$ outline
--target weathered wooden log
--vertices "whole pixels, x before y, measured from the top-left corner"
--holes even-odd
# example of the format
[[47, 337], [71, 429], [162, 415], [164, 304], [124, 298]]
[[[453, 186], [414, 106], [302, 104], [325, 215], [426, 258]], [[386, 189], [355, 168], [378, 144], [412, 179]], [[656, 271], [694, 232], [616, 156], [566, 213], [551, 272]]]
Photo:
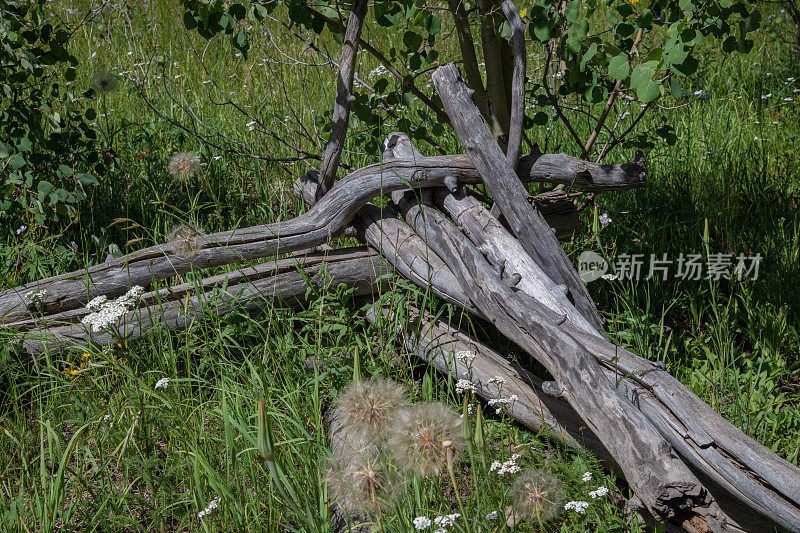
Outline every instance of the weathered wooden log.
[[[399, 214], [391, 204], [381, 208], [369, 203], [356, 214], [352, 225], [361, 241], [369, 244], [388, 260], [398, 273], [419, 286], [429, 288], [436, 294], [468, 310], [475, 311], [460, 285], [441, 259], [429, 250], [424, 240], [418, 235], [402, 220], [398, 218]], [[315, 203], [318, 184], [318, 173], [309, 172], [294, 183], [295, 195], [311, 206]]]
[[140, 307], [120, 318], [112, 328], [94, 332], [79, 321], [88, 313], [85, 309], [75, 310], [52, 316], [43, 317], [34, 324], [26, 323], [20, 337], [21, 344], [32, 355], [48, 350], [59, 351], [65, 349], [93, 344], [99, 346], [114, 344], [122, 339], [133, 340], [155, 328], [162, 327], [174, 330], [186, 329], [193, 321], [201, 320], [204, 314], [223, 315], [235, 310], [257, 311], [266, 304], [278, 302], [282, 305], [294, 305], [304, 299], [309, 282], [320, 288], [341, 283], [354, 288], [356, 295], [376, 294], [379, 290], [378, 279], [389, 271], [378, 254], [370, 249], [358, 247], [295, 256], [207, 278], [197, 283], [187, 283], [144, 294]]
[[556, 323], [531, 308], [506, 284], [502, 282], [474, 245], [437, 211], [428, 209], [422, 214], [420, 205], [408, 203], [401, 209], [409, 223], [419, 233], [427, 236], [430, 247], [445, 260], [471, 299], [503, 334], [537, 359], [555, 378], [564, 390], [565, 397], [613, 456], [634, 491], [652, 515], [667, 520], [674, 520], [685, 525], [696, 520], [715, 531], [723, 529], [726, 518], [695, 475], [672, 453], [672, 448], [647, 418], [617, 391], [613, 381], [609, 381], [592, 356], [575, 338], [561, 330]]
[[556, 313], [564, 315], [577, 327], [598, 336], [597, 330], [573, 307], [564, 290], [560, 290], [545, 273], [528, 255], [517, 240], [474, 198], [461, 192], [449, 193], [442, 189], [437, 189], [433, 196], [437, 202], [457, 225], [471, 240], [500, 274], [501, 278], [509, 280], [511, 285], [523, 291]]
[[[617, 383], [631, 400], [681, 454], [732, 519], [726, 522], [725, 530], [738, 531], [737, 522], [750, 531], [758, 531], [761, 527], [794, 530], [800, 481], [799, 470], [743, 434], [656, 364], [644, 360], [604, 339], [586, 333], [568, 322], [561, 326], [583, 342], [602, 365], [607, 377]], [[555, 322], [564, 318], [531, 298], [526, 302]], [[463, 291], [458, 292], [458, 299], [448, 295], [452, 282], [435, 292], [456, 305], [463, 301]], [[514, 247], [496, 247], [498, 261], [512, 260]], [[602, 456], [608, 452], [604, 448], [596, 448], [587, 440], [588, 447]], [[410, 142], [400, 153], [414, 155]], [[431, 253], [429, 257], [437, 258], [434, 269], [442, 268], [439, 257]], [[442, 277], [434, 274], [429, 278], [434, 285]], [[719, 435], [716, 441], [710, 435]], [[772, 516], [782, 517], [775, 521]]]
[[[0, 325], [30, 316], [28, 306], [33, 302], [26, 295], [46, 290], [39, 302], [42, 312], [49, 314], [81, 307], [91, 298], [99, 295], [118, 296], [134, 285], [149, 286], [152, 281], [186, 273], [193, 269], [200, 269], [285, 253], [325, 243], [341, 234], [359, 209], [375, 196], [400, 189], [430, 187], [456, 183], [480, 183], [480, 176], [467, 155], [421, 157], [411, 162], [404, 160], [372, 165], [355, 171], [342, 180], [317, 204], [306, 213], [292, 220], [200, 236], [192, 246], [196, 249], [190, 254], [177, 253], [172, 243], [156, 245], [92, 267], [44, 279], [0, 292]], [[625, 165], [595, 165], [589, 168], [565, 155], [549, 156], [564, 161], [560, 167], [548, 162], [540, 167], [538, 160], [547, 156], [535, 154], [520, 159], [520, 169], [526, 172], [521, 178], [528, 181], [576, 182], [577, 187], [584, 186], [588, 189], [636, 188], [644, 185], [645, 171], [642, 162]], [[569, 169], [574, 167], [579, 171], [570, 175]]]
[[[416, 355], [439, 371], [455, 380], [469, 380], [473, 385], [477, 395], [487, 401], [498, 397], [498, 387], [489, 383], [492, 378], [502, 377], [505, 381], [502, 387], [503, 396], [516, 395], [518, 399], [506, 407], [506, 412], [523, 425], [537, 432], [544, 430], [552, 432], [553, 437], [571, 448], [583, 446], [593, 450], [602, 448], [602, 444], [564, 400], [558, 400], [542, 392], [543, 381], [519, 364], [503, 357], [486, 345], [424, 311], [408, 306], [408, 319], [406, 323], [391, 327], [395, 322], [390, 309], [371, 307], [366, 314], [367, 320], [374, 324], [386, 325], [399, 344], [409, 353]], [[466, 352], [475, 357], [470, 361], [457, 357], [458, 352]], [[610, 455], [606, 452], [604, 459], [611, 460]], [[587, 440], [593, 444], [587, 446]]]
[[[798, 488], [800, 484], [800, 470], [743, 434], [656, 364], [646, 361], [606, 340], [579, 329], [567, 322], [560, 326], [583, 344], [602, 365], [607, 378], [615, 382], [635, 406], [646, 416], [692, 468], [712, 494], [728, 518], [724, 520], [724, 531], [737, 531], [741, 526], [749, 531], [759, 531], [761, 527], [784, 529], [794, 531], [798, 529]], [[555, 322], [563, 321], [563, 315], [556, 314], [532, 298], [527, 298], [526, 303]], [[607, 450], [603, 449], [593, 451], [603, 454]]]
[[524, 200], [527, 191], [510, 165], [481, 118], [476, 106], [472, 103], [470, 93], [454, 64], [438, 67], [431, 77], [462, 145], [480, 173], [512, 230], [528, 254], [548, 275], [555, 282], [566, 286], [577, 310], [597, 329], [602, 328], [602, 322], [584, 284], [541, 215]]

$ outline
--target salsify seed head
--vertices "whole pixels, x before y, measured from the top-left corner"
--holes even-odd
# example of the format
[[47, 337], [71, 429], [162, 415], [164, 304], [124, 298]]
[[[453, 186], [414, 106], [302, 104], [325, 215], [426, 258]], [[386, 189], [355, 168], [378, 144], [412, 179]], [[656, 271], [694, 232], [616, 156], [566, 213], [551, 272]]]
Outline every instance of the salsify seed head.
[[565, 493], [563, 484], [555, 475], [540, 469], [531, 468], [524, 471], [519, 474], [512, 485], [509, 492], [513, 507], [519, 515], [530, 520], [543, 522], [556, 517], [563, 508]]
[[352, 517], [373, 516], [381, 509], [390, 507], [397, 499], [403, 488], [403, 481], [390, 464], [384, 461], [377, 446], [369, 444], [338, 461], [331, 461], [324, 478], [331, 501]]
[[187, 152], [180, 152], [182, 153], [177, 153], [172, 156], [167, 166], [167, 171], [174, 179], [182, 181], [189, 179], [196, 174], [200, 167], [200, 158], [195, 154]]
[[119, 80], [113, 73], [106, 71], [98, 71], [93, 74], [90, 81], [91, 87], [99, 94], [107, 94], [116, 91], [119, 85]]
[[197, 249], [199, 249], [201, 242], [201, 237], [204, 232], [201, 226], [182, 224], [178, 224], [170, 230], [167, 236], [167, 241], [171, 246], [174, 253], [177, 254], [192, 256]]
[[402, 411], [393, 425], [388, 442], [388, 447], [400, 467], [414, 471], [423, 476], [438, 475], [446, 466], [448, 453], [455, 462], [458, 453], [464, 448], [465, 442], [461, 429], [462, 421], [459, 415], [440, 402], [428, 402], [414, 405]]
[[387, 429], [394, 421], [398, 413], [408, 406], [405, 387], [388, 379], [379, 378], [373, 381], [354, 381], [338, 396], [337, 408], [347, 432], [366, 441], [375, 441], [383, 438]]

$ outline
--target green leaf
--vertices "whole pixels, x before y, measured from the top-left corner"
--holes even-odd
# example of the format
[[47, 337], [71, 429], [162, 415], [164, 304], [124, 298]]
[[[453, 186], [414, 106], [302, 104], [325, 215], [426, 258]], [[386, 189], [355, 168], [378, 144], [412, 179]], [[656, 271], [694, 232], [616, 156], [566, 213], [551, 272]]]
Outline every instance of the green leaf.
[[617, 12], [620, 16], [625, 17], [632, 15], [634, 11], [631, 5], [627, 2], [620, 2], [615, 8]]
[[726, 38], [723, 42], [722, 48], [725, 53], [731, 53], [738, 50], [739, 46], [737, 38], [731, 35]]
[[623, 39], [629, 37], [633, 34], [635, 30], [635, 26], [630, 22], [624, 21], [626, 22], [620, 22], [615, 28], [615, 36], [620, 39]]
[[601, 102], [605, 100], [608, 96], [608, 91], [606, 88], [599, 85], [595, 85], [588, 88], [585, 92], [584, 96], [587, 101], [592, 104]]
[[575, 22], [580, 14], [580, 3], [578, 0], [574, 0], [565, 6], [564, 15], [567, 20], [571, 22]]
[[579, 39], [584, 37], [587, 35], [589, 27], [588, 21], [582, 19], [575, 22], [570, 28], [568, 33], [571, 37]]
[[316, 10], [322, 15], [327, 18], [335, 20], [339, 20], [339, 14], [338, 10], [333, 7], [329, 5], [324, 4], [320, 4], [316, 6]]
[[687, 47], [680, 43], [677, 43], [669, 49], [664, 60], [668, 63], [674, 65], [680, 65], [689, 55], [690, 50]]
[[503, 21], [500, 25], [498, 29], [498, 33], [501, 38], [505, 40], [509, 40], [512, 35], [512, 31], [510, 25], [508, 21]]
[[652, 25], [654, 17], [653, 13], [650, 9], [645, 9], [639, 17], [637, 21], [637, 25], [641, 28], [646, 29], [650, 29]]
[[550, 38], [550, 26], [546, 23], [541, 24], [533, 25], [532, 24], [531, 29], [532, 37], [537, 40], [541, 42], [547, 42]]
[[406, 48], [410, 52], [417, 52], [419, 49], [423, 41], [423, 37], [419, 34], [415, 32], [411, 31], [406, 31], [403, 37], [403, 42]]
[[628, 56], [623, 52], [616, 56], [615, 56], [609, 61], [608, 72], [610, 76], [617, 80], [622, 80], [628, 77], [630, 73], [630, 66], [628, 62]]
[[429, 15], [425, 21], [425, 26], [430, 36], [434, 36], [440, 33], [441, 29], [441, 21], [437, 16], [433, 15]]
[[675, 70], [684, 76], [689, 76], [693, 74], [698, 70], [699, 64], [697, 60], [691, 56], [687, 56], [682, 63], [672, 65], [673, 70]]
[[60, 165], [57, 171], [59, 177], [68, 177], [72, 175], [74, 170], [70, 167], [64, 164]]
[[50, 193], [54, 188], [53, 184], [46, 180], [38, 181], [37, 188], [38, 193], [39, 192], [40, 196], [44, 196]]
[[536, 113], [533, 117], [533, 123], [536, 125], [545, 125], [547, 124], [549, 120], [549, 116], [545, 112], [541, 112], [541, 111]]
[[678, 80], [674, 77], [670, 77], [669, 83], [671, 92], [674, 98], [679, 99], [683, 96], [683, 92], [680, 84]]
[[183, 23], [186, 30], [190, 31], [195, 29], [198, 25], [198, 19], [194, 13], [189, 11], [185, 11], [183, 15]]
[[580, 66], [580, 71], [585, 71], [586, 66], [589, 61], [593, 58], [597, 51], [597, 43], [592, 43], [587, 51], [583, 55], [581, 59]]

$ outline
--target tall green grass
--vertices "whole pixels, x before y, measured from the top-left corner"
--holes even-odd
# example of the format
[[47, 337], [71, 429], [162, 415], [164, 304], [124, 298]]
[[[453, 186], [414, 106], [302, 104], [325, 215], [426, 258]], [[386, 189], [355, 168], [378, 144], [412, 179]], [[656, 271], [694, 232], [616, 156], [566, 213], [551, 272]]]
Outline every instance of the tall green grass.
[[[353, 352], [359, 352], [363, 375], [385, 375], [408, 384], [413, 400], [440, 400], [459, 405], [451, 383], [394, 346], [386, 326], [369, 326], [344, 288], [329, 287], [315, 294], [300, 312], [277, 303], [258, 314], [207, 315], [182, 332], [156, 330], [136, 342], [3, 364], [0, 377], [0, 530], [282, 531], [288, 528], [304, 529], [309, 511], [322, 529], [329, 526], [327, 493], [319, 481], [328, 456], [322, 414], [353, 373]], [[707, 43], [696, 84], [685, 91], [704, 90], [708, 97], [664, 101], [681, 109], [656, 109], [642, 121], [641, 132], [669, 124], [678, 136], [675, 146], [659, 143], [647, 153], [648, 187], [598, 197], [598, 213], [608, 213], [614, 221], [595, 235], [591, 208], [582, 214], [582, 234], [565, 246], [571, 256], [590, 248], [612, 259], [624, 252], [676, 256], [682, 253], [761, 253], [764, 258], [757, 281], [597, 281], [589, 285], [614, 339], [649, 359], [665, 361], [668, 369], [734, 424], [795, 464], [800, 450], [798, 322], [800, 243], [797, 81], [799, 60], [764, 34], [749, 55], [723, 58]], [[249, 59], [236, 55], [225, 39], [208, 43], [181, 30], [180, 13], [172, 1], [120, 4], [76, 34], [73, 51], [83, 67], [74, 85], [85, 88], [93, 71], [107, 69], [132, 79], [99, 104], [105, 143], [118, 154], [76, 222], [61, 235], [23, 220], [30, 229], [17, 235], [12, 227], [3, 237], [2, 289], [162, 241], [172, 224], [191, 220], [209, 231], [290, 218], [304, 209], [291, 193], [291, 181], [309, 168], [306, 163], [278, 165], [209, 148], [148, 110], [138, 95], [139, 89], [160, 113], [187, 125], [199, 119], [255, 154], [289, 158], [294, 152], [249, 123], [255, 119], [311, 152], [321, 153], [335, 88], [331, 67], [295, 63], [319, 63], [319, 57], [275, 21], [256, 29]], [[554, 470], [568, 485], [568, 499], [587, 499], [582, 473], [592, 471], [596, 485], [614, 485], [591, 456], [561, 448], [496, 416], [486, 422], [487, 457], [504, 461], [518, 445], [530, 445], [525, 462]], [[566, 513], [546, 527], [551, 531], [636, 530], [620, 509], [624, 491], [594, 505], [586, 516]], [[468, 510], [477, 526], [502, 530], [503, 519], [489, 523], [482, 515], [505, 508], [507, 483], [493, 478], [490, 491], [470, 479], [470, 471], [485, 474], [486, 466], [472, 463], [462, 472]], [[441, 514], [455, 511], [455, 502], [440, 483], [417, 485], [391, 523], [409, 525], [412, 509]], [[273, 480], [258, 437], [259, 398], [272, 425], [273, 447], [297, 506], [288, 506]], [[206, 164], [194, 181], [178, 184], [165, 172], [168, 157], [177, 151], [196, 151]], [[401, 282], [385, 301], [400, 314], [408, 300], [448, 313], [436, 300]], [[575, 154], [575, 147], [561, 125], [527, 131], [540, 146]], [[377, 160], [359, 144], [350, 141], [343, 162], [355, 167]], [[474, 327], [504, 351], [514, 350], [487, 325], [476, 322]], [[437, 140], [448, 153], [461, 152], [456, 137], [447, 132]], [[366, 34], [387, 50], [393, 37], [370, 26]], [[367, 81], [377, 62], [362, 53], [358, 74]], [[336, 59], [339, 46], [325, 34], [314, 42]], [[219, 496], [221, 505], [202, 521], [196, 514]], [[352, 137], [375, 135], [372, 129], [354, 120]], [[618, 149], [608, 161], [631, 161], [634, 149]], [[443, 59], [456, 57], [452, 41], [442, 43]], [[375, 139], [397, 127], [387, 120]], [[302, 139], [289, 132], [302, 126], [310, 138]], [[252, 119], [231, 105], [216, 105], [228, 97]], [[153, 388], [164, 376], [170, 379], [166, 388]], [[588, 124], [577, 122], [579, 133], [588, 132]], [[62, 4], [58, 16], [73, 17]]]

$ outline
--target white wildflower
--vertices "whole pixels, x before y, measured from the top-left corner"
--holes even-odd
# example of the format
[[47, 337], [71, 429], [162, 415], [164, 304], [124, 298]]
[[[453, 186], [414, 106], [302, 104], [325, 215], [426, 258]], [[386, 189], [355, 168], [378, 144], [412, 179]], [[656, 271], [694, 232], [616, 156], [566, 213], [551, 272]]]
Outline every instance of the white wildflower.
[[458, 512], [453, 514], [446, 515], [440, 516], [435, 518], [433, 523], [440, 530], [445, 531], [443, 529], [453, 525], [456, 519], [457, 519], [461, 516]]
[[490, 472], [497, 472], [498, 477], [502, 477], [508, 474], [518, 473], [522, 469], [517, 465], [517, 461], [520, 457], [520, 454], [513, 454], [510, 459], [502, 463], [498, 461], [494, 461], [490, 467]]
[[505, 384], [506, 382], [505, 378], [498, 376], [488, 380], [488, 383], [491, 384], [497, 385], [499, 386]]
[[488, 405], [495, 408], [497, 414], [499, 414], [506, 408], [511, 404], [518, 400], [518, 395], [512, 395], [507, 398], [497, 398], [488, 400]]
[[198, 513], [198, 518], [202, 518], [212, 513], [219, 505], [221, 501], [221, 497], [216, 497], [208, 504], [204, 510]]
[[108, 302], [105, 296], [99, 296], [93, 299], [86, 305], [86, 309], [91, 312], [82, 319], [82, 323], [92, 328], [92, 331], [97, 332], [106, 328], [136, 306], [144, 292], [143, 288], [137, 285], [133, 287], [125, 294], [113, 301]]
[[592, 480], [592, 476], [593, 476], [591, 472], [588, 471], [583, 474], [582, 479], [583, 482], [586, 483], [590, 482]]
[[488, 521], [496, 520], [498, 516], [498, 512], [497, 511], [493, 511], [485, 516], [485, 519]]
[[159, 379], [157, 383], [155, 384], [154, 389], [165, 388], [167, 388], [170, 378], [166, 377]]
[[429, 527], [433, 523], [429, 518], [422, 516], [414, 518], [413, 523], [415, 529], [419, 530], [423, 530]]
[[596, 499], [597, 498], [602, 497], [608, 494], [609, 490], [607, 487], [602, 486], [595, 490], [596, 491], [592, 491], [588, 494], [592, 499]]
[[605, 274], [601, 276], [601, 279], [605, 280], [609, 280], [609, 281], [618, 279], [618, 276], [614, 274]]
[[41, 289], [37, 291], [33, 290], [26, 293], [25, 298], [31, 301], [32, 305], [41, 306], [45, 297], [47, 293], [47, 289]]
[[462, 394], [466, 392], [470, 392], [474, 393], [476, 391], [475, 386], [470, 380], [464, 379], [459, 379], [456, 385], [456, 390], [457, 394]]
[[564, 505], [564, 510], [573, 510], [579, 514], [584, 514], [586, 510], [589, 506], [589, 503], [585, 501], [571, 501]]
[[603, 213], [599, 218], [600, 223], [603, 228], [609, 225], [612, 221], [611, 217], [606, 213]]

